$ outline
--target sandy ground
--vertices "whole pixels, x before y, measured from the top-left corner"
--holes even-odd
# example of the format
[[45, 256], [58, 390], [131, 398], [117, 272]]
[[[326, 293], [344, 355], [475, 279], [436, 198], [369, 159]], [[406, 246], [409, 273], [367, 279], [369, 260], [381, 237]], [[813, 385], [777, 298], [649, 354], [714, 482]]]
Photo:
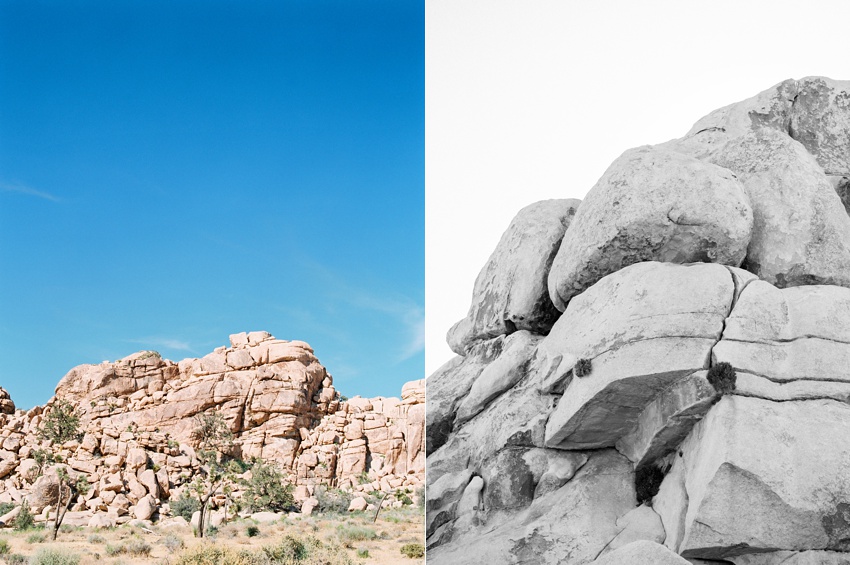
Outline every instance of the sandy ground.
[[[46, 530], [14, 531], [10, 529], [0, 529], [0, 539], [8, 542], [11, 554], [31, 556], [44, 546], [57, 547], [79, 555], [81, 565], [96, 563], [109, 565], [154, 563], [163, 565], [180, 553], [181, 549], [171, 550], [166, 545], [166, 539], [173, 535], [179, 538], [187, 549], [204, 542], [240, 548], [257, 549], [274, 543], [287, 533], [302, 536], [312, 535], [325, 542], [342, 546], [355, 564], [371, 565], [422, 565], [426, 560], [408, 558], [399, 551], [402, 546], [409, 543], [424, 544], [424, 512], [419, 508], [407, 507], [400, 509], [383, 510], [376, 523], [372, 522], [372, 513], [330, 514], [288, 518], [273, 523], [257, 524], [249, 520], [233, 521], [220, 527], [214, 537], [203, 540], [194, 537], [190, 528], [184, 527], [161, 528], [155, 525], [148, 532], [137, 526], [126, 525], [112, 529], [98, 530], [83, 528], [60, 532], [56, 542], [50, 542], [50, 532]], [[126, 552], [109, 554], [117, 547], [129, 545], [140, 540], [152, 547], [148, 555], [135, 556]], [[249, 525], [256, 525], [260, 534], [252, 538], [246, 534]], [[368, 557], [358, 557], [358, 552], [368, 551]], [[0, 563], [9, 555], [0, 555]], [[171, 544], [179, 543], [170, 537]]]

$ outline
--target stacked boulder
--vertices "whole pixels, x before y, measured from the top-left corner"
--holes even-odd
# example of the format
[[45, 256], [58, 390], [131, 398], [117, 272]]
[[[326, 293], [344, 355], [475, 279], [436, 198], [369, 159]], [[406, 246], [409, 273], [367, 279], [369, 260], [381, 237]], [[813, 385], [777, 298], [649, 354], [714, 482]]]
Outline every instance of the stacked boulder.
[[[214, 410], [221, 413], [235, 438], [233, 454], [246, 460], [258, 457], [279, 467], [294, 486], [298, 503], [310, 497], [317, 485], [355, 490], [404, 491], [412, 492], [424, 482], [424, 380], [408, 382], [402, 389], [402, 397], [341, 400], [328, 373], [305, 342], [278, 340], [265, 331], [231, 335], [229, 347], [220, 347], [202, 358], [172, 362], [151, 351], [136, 353], [118, 361], [75, 367], [58, 383], [53, 400], [27, 411], [15, 409], [5, 390], [0, 389], [0, 502], [20, 504], [26, 498], [32, 510], [46, 517], [55, 501], [58, 480], [56, 466], [40, 474], [35, 451], [48, 447], [59, 455], [70, 475], [85, 474], [93, 488], [73, 502], [66, 522], [74, 524], [112, 525], [133, 519], [150, 519], [167, 513], [168, 501], [180, 496], [199, 468], [192, 432], [197, 426], [196, 415]], [[38, 429], [58, 398], [71, 403], [80, 415], [81, 439], [51, 447], [39, 438]], [[10, 517], [0, 515], [0, 522], [8, 522]], [[223, 495], [213, 503], [225, 504]]]
[[850, 285], [850, 219], [845, 208], [850, 177], [850, 82], [811, 77], [782, 83], [750, 99], [712, 112], [681, 139], [626, 151], [608, 169], [582, 202], [552, 199], [526, 207], [516, 217], [478, 277], [469, 314], [449, 331], [448, 342], [458, 355], [428, 378], [427, 441], [427, 531], [430, 563], [714, 563], [757, 564], [850, 562]]

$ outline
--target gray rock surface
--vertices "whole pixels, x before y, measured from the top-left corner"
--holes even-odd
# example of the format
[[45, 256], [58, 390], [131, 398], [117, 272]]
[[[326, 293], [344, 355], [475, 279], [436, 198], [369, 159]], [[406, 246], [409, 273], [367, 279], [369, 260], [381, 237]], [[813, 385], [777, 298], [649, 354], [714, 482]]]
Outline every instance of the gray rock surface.
[[778, 402], [727, 395], [696, 426], [680, 448], [682, 455], [674, 458], [673, 467], [664, 481], [684, 485], [686, 496], [673, 484], [666, 490], [664, 483], [655, 500], [664, 524], [684, 524], [680, 531], [668, 528], [668, 537], [674, 549], [685, 556], [711, 559], [774, 550], [809, 550], [813, 549], [850, 550], [850, 527], [842, 517], [850, 508], [846, 500], [850, 482], [846, 469], [850, 456], [850, 406], [830, 400]]
[[583, 291], [605, 276], [635, 263], [646, 261], [685, 263], [700, 261], [739, 266], [745, 257], [753, 222], [753, 218], [747, 196], [734, 174], [725, 169], [676, 152], [646, 146], [627, 151], [613, 163], [585, 198], [562, 242], [549, 274], [549, 291], [554, 305], [563, 311], [571, 297]]
[[660, 544], [644, 540], [634, 542], [624, 546], [617, 550], [607, 554], [595, 561], [593, 565], [687, 565], [689, 562]]
[[[454, 349], [462, 354], [428, 379], [428, 495], [427, 540], [429, 564], [557, 564], [850, 565], [850, 280], [850, 82], [810, 77], [785, 82], [703, 117], [684, 137], [658, 146], [630, 149], [612, 164], [575, 213], [549, 266], [516, 270], [523, 249], [554, 249], [548, 219], [535, 232], [530, 209], [523, 210], [479, 276], [469, 315], [449, 333]], [[549, 302], [564, 313], [537, 327], [521, 326], [509, 311], [520, 297], [539, 296], [541, 274], [548, 270]], [[715, 386], [718, 369], [730, 379], [727, 387]], [[534, 245], [519, 233], [534, 234]]]
[[518, 330], [527, 330], [539, 333], [546, 333], [560, 314], [550, 300], [547, 283], [549, 271], [564, 234], [571, 222], [581, 201], [573, 199], [539, 201], [522, 209], [514, 218], [476, 280], [471, 305], [467, 316], [456, 324], [448, 333], [448, 343], [454, 352], [464, 355], [474, 343]]
[[735, 286], [729, 270], [721, 265], [704, 264], [682, 265], [648, 262], [630, 266], [606, 277], [575, 299], [539, 348], [549, 355], [558, 352], [592, 360], [592, 373], [584, 378], [573, 377], [546, 427], [546, 446], [570, 449], [582, 449], [612, 446], [634, 427], [643, 409], [660, 393], [680, 378], [707, 367], [712, 349], [719, 338], [734, 296]]

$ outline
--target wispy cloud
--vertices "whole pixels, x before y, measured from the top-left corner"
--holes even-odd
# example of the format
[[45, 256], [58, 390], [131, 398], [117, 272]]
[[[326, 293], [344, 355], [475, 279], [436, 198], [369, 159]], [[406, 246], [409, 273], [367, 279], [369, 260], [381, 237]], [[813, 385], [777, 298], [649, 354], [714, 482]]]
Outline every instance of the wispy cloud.
[[149, 346], [180, 351], [192, 351], [192, 349], [187, 342], [177, 339], [160, 336], [153, 336], [134, 339], [125, 339], [124, 341], [128, 343], [140, 344], [145, 346]]
[[34, 189], [25, 185], [0, 182], [0, 191], [22, 194], [30, 196], [33, 196], [55, 202], [61, 202], [60, 198], [52, 194], [42, 191]]
[[358, 309], [371, 311], [387, 315], [397, 320], [402, 329], [403, 341], [396, 354], [396, 362], [402, 362], [424, 351], [425, 345], [425, 309], [421, 303], [405, 295], [397, 293], [379, 294], [352, 286], [345, 278], [340, 276], [327, 267], [310, 260], [307, 266], [315, 273], [324, 280], [334, 299], [344, 302]]

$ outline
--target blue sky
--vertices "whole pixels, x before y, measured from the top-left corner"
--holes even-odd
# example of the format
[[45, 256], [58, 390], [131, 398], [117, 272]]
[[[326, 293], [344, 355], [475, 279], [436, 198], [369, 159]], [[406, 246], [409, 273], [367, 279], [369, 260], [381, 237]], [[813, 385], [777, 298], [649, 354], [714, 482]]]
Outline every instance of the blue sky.
[[422, 3], [390, 1], [216, 2], [42, 2], [1, 0], [0, 15], [0, 383], [24, 409], [47, 401], [60, 378], [75, 365], [116, 359], [142, 349], [155, 349], [172, 360], [205, 355], [238, 331], [267, 330], [279, 338], [309, 341], [344, 395], [398, 395], [403, 382], [424, 377], [424, 9]]

